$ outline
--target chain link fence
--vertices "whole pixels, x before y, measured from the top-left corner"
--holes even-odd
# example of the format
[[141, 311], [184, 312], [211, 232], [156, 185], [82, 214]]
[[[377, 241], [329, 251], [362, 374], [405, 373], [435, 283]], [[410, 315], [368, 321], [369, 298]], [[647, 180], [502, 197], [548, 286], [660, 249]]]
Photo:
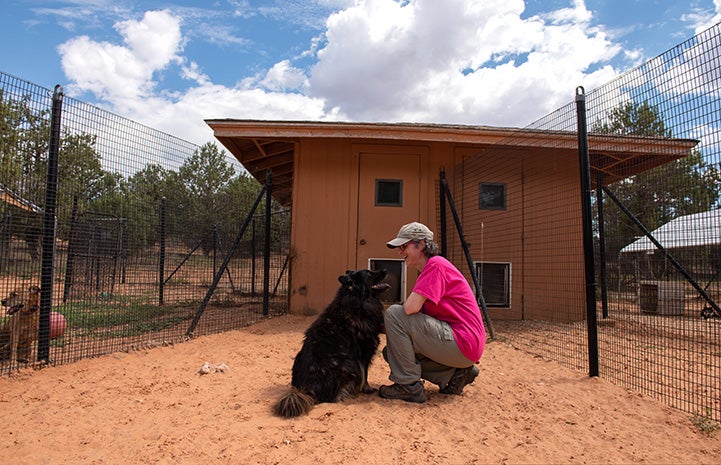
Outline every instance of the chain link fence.
[[[533, 354], [590, 373], [654, 397], [699, 418], [721, 421], [721, 228], [719, 197], [721, 190], [721, 26], [717, 25], [596, 90], [576, 89], [584, 104], [582, 113], [576, 101], [553, 112], [492, 149], [466, 158], [448, 176], [466, 237], [470, 242], [485, 302], [494, 316], [495, 336]], [[52, 283], [52, 309], [49, 317], [50, 361], [57, 364], [115, 351], [172, 343], [192, 335], [232, 329], [287, 310], [287, 264], [289, 249], [289, 212], [273, 204], [259, 217], [248, 215], [262, 190], [234, 160], [212, 145], [196, 146], [77, 101], [65, 98], [59, 148]], [[8, 75], [0, 75], [0, 158], [0, 287], [5, 305], [14, 303], [17, 295], [32, 309], [31, 288], [40, 284], [52, 92]], [[13, 317], [5, 316], [0, 328], [0, 373], [11, 371], [32, 358], [33, 340], [21, 336], [13, 343]], [[582, 189], [583, 161], [577, 137], [581, 118], [586, 122], [589, 186]], [[461, 241], [450, 242], [448, 256], [457, 263], [465, 263]], [[508, 147], [538, 145], [533, 156], [509, 156]], [[591, 284], [584, 280], [589, 252], [594, 257]], [[589, 237], [593, 251], [585, 250], [584, 237]], [[587, 215], [591, 222], [585, 234], [582, 222]]]
[[[187, 337], [235, 329], [287, 311], [287, 267], [290, 213], [272, 201], [267, 208], [262, 201], [254, 216], [248, 216], [262, 189], [233, 158], [212, 144], [198, 146], [62, 95], [57, 128], [53, 122], [58, 93], [5, 74], [0, 74], [0, 287], [4, 307], [0, 313], [0, 375], [39, 360], [59, 364], [112, 352], [179, 342]], [[48, 190], [53, 173], [51, 133], [57, 129], [56, 187]], [[51, 297], [43, 325], [43, 310], [37, 288]], [[42, 341], [48, 342], [48, 356], [43, 358]], [[55, 210], [48, 223], [46, 216], [50, 203]], [[44, 265], [45, 253], [50, 252], [50, 263]], [[239, 236], [244, 220], [248, 227]]]
[[[717, 25], [590, 93], [577, 88], [576, 101], [551, 113], [492, 149], [468, 158], [454, 170], [453, 183], [463, 216], [463, 228], [484, 271], [479, 269], [486, 299], [496, 304], [493, 310], [523, 321], [494, 321], [498, 337], [525, 351], [601, 377], [656, 398], [701, 419], [721, 421], [721, 313], [717, 304], [721, 298], [721, 212], [719, 208], [721, 147], [721, 25]], [[585, 193], [590, 219], [589, 236], [593, 251], [590, 314], [587, 309], [582, 218]], [[590, 185], [584, 193], [578, 179], [583, 166], [577, 139], [581, 117], [586, 122]], [[532, 157], [508, 157], [507, 147], [523, 145], [532, 138], [538, 147]], [[581, 99], [586, 107], [578, 112]]]

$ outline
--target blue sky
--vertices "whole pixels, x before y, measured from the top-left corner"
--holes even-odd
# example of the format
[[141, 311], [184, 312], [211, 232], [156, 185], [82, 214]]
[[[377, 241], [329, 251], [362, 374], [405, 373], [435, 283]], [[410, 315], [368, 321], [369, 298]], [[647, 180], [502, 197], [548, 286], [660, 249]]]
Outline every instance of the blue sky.
[[577, 85], [591, 90], [721, 21], [721, 0], [301, 0], [184, 0], [180, 1], [90, 0], [57, 1], [4, 0], [0, 19], [1, 71], [49, 88], [62, 84], [65, 94], [198, 144], [214, 139], [203, 119], [228, 118], [452, 123], [522, 127], [573, 100]]

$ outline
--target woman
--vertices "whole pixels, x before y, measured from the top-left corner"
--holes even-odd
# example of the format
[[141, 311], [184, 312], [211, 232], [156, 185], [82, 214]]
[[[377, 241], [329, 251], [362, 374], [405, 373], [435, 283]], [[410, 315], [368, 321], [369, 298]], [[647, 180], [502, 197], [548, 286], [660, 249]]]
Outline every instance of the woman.
[[480, 371], [474, 364], [479, 362], [485, 346], [486, 335], [480, 311], [475, 297], [465, 277], [446, 259], [440, 256], [438, 246], [433, 240], [433, 232], [422, 223], [414, 222], [401, 227], [396, 238], [387, 243], [388, 248], [397, 248], [408, 267], [414, 267], [419, 270], [420, 274], [412, 291], [403, 305], [391, 305], [384, 314], [387, 344], [382, 352], [391, 369], [389, 378], [394, 384], [380, 387], [379, 393], [380, 397], [421, 403], [427, 400], [422, 378], [438, 385], [441, 393], [460, 395], [465, 386], [473, 382]]

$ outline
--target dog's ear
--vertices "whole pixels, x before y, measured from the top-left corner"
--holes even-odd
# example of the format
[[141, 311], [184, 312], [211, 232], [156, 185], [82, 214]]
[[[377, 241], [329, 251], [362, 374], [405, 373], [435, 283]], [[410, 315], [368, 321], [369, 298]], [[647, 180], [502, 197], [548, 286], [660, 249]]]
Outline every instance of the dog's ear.
[[352, 282], [352, 276], [357, 272], [354, 270], [346, 270], [345, 275], [342, 275], [338, 278], [340, 282], [344, 285], [346, 285]]

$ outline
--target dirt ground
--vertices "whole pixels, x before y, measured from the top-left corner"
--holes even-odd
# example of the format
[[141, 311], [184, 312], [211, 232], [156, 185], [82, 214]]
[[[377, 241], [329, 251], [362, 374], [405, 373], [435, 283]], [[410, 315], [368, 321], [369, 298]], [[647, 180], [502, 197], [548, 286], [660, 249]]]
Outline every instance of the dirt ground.
[[[420, 405], [382, 399], [375, 394], [337, 404], [319, 404], [306, 416], [288, 421], [271, 415], [272, 404], [289, 388], [292, 360], [313, 317], [290, 315], [271, 319], [241, 330], [201, 337], [186, 343], [100, 357], [35, 371], [28, 369], [0, 378], [0, 464], [286, 464], [452, 464], [523, 463], [527, 464], [604, 463], [688, 464], [721, 463], [721, 432], [708, 434], [695, 426], [688, 415], [643, 396], [526, 354], [498, 341], [489, 344], [480, 364], [480, 376], [460, 397], [440, 395], [437, 387], [426, 383], [429, 401]], [[372, 387], [387, 383], [388, 367], [379, 355], [369, 372]], [[219, 370], [202, 375], [199, 371], [206, 361]]]

